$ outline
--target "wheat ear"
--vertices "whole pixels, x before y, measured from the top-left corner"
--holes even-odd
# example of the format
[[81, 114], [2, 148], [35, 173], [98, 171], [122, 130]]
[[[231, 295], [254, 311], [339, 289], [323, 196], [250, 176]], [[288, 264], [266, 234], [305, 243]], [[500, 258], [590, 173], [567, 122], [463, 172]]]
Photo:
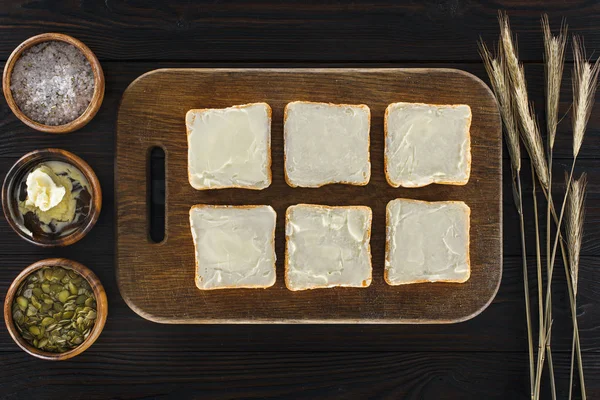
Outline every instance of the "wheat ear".
[[[572, 290], [573, 298], [571, 302], [572, 312], [576, 319], [576, 302], [579, 272], [580, 253], [583, 237], [583, 228], [585, 212], [585, 203], [587, 180], [585, 172], [578, 180], [574, 180], [571, 186], [569, 198], [567, 203], [566, 224], [566, 234], [570, 268], [570, 286]], [[575, 322], [573, 325], [573, 337], [572, 342], [569, 387], [569, 399], [572, 399], [573, 376], [576, 345], [576, 337], [578, 337], [578, 327]], [[582, 397], [585, 397], [585, 387], [583, 377], [583, 368], [581, 360], [580, 348], [578, 358], [579, 362], [578, 367], [580, 371], [580, 380]]]
[[511, 84], [511, 90], [519, 123], [521, 137], [527, 149], [541, 184], [546, 189], [548, 185], [548, 170], [544, 154], [543, 144], [534, 111], [533, 104], [529, 102], [523, 65], [519, 61], [508, 18], [505, 12], [500, 11], [498, 16], [500, 27], [500, 36], [503, 53]]

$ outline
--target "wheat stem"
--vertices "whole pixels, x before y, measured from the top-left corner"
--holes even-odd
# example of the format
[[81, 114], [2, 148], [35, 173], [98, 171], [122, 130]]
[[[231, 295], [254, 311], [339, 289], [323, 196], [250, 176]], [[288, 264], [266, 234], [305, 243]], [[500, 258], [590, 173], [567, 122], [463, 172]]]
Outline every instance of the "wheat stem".
[[[561, 232], [557, 233], [562, 236], [560, 242], [561, 252], [566, 278], [569, 297], [572, 322], [575, 330], [575, 337], [578, 365], [580, 367], [579, 374], [580, 384], [582, 388], [582, 398], [585, 398], [585, 390], [582, 363], [581, 349], [580, 342], [577, 319], [576, 318], [576, 310], [574, 306], [574, 296], [571, 284], [571, 277], [569, 269], [570, 262], [568, 260], [567, 256], [568, 252], [565, 247]], [[551, 212], [555, 225], [558, 225], [558, 217], [553, 203], [552, 202]], [[543, 190], [543, 194], [548, 198], [547, 192]]]
[[[547, 201], [546, 226], [546, 247], [547, 289], [549, 295], [550, 293], [547, 311], [546, 322], [552, 319], [552, 308], [551, 293], [552, 279], [550, 263], [551, 223], [550, 217], [551, 213], [552, 197], [552, 166], [553, 162], [552, 157], [553, 153], [552, 146], [549, 145], [548, 154], [548, 162], [549, 168], [548, 175], [549, 179], [548, 186], [548, 191], [549, 195]], [[550, 334], [546, 342], [546, 348], [550, 378], [552, 399], [556, 400], [556, 392], [552, 357], [550, 345], [551, 345], [551, 336]]]
[[531, 164], [532, 174], [532, 187], [534, 210], [535, 231], [536, 237], [536, 260], [538, 283], [538, 291], [540, 320], [536, 374], [534, 386], [534, 399], [539, 399], [539, 393], [541, 378], [545, 356], [546, 331], [544, 322], [545, 316], [542, 306], [542, 295], [543, 291], [542, 270], [540, 244], [539, 227], [538, 210], [536, 186], [536, 175], [533, 161]]
[[[520, 174], [516, 174], [517, 189], [518, 193], [516, 195], [518, 202], [517, 209], [520, 220], [521, 244], [522, 257], [523, 277], [525, 299], [526, 317], [528, 344], [529, 363], [530, 381], [530, 389], [531, 395], [533, 398], [534, 378], [534, 360], [533, 339], [531, 318], [529, 284], [526, 254], [525, 227], [524, 222], [522, 202], [522, 191]], [[515, 190], [514, 185], [512, 190]], [[515, 174], [513, 170], [513, 177]]]
[[[572, 398], [573, 379], [575, 351], [576, 326], [574, 324], [573, 331], [572, 340], [571, 357], [570, 364], [569, 385], [569, 394], [568, 399], [571, 400]], [[573, 305], [576, 309], [576, 301], [574, 298]]]
[[548, 360], [549, 371], [551, 390], [552, 400], [556, 400], [556, 388], [554, 372], [553, 361], [550, 343], [551, 341], [551, 331], [549, 331], [548, 334], [546, 344], [547, 362]]
[[[582, 358], [580, 341], [576, 309], [576, 297], [572, 289], [571, 277], [566, 262], [565, 265], [565, 271], [566, 275], [568, 292], [570, 301], [570, 306], [573, 328], [573, 340], [575, 343], [575, 348], [577, 357], [580, 386], [582, 400], [586, 399], [585, 381], [583, 371]], [[570, 393], [569, 398], [571, 397], [572, 383], [572, 376], [571, 378]], [[571, 372], [573, 372], [573, 365], [571, 365]]]

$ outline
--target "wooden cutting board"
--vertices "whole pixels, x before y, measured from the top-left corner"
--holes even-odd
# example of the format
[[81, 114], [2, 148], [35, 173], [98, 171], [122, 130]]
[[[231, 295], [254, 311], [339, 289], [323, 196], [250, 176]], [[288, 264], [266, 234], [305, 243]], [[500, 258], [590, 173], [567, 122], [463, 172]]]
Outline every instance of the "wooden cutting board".
[[[502, 217], [501, 124], [494, 97], [482, 81], [463, 71], [447, 69], [163, 69], [147, 73], [135, 80], [124, 93], [119, 111], [116, 137], [117, 277], [121, 294], [129, 306], [143, 318], [162, 323], [454, 323], [474, 317], [487, 307], [496, 294], [502, 276]], [[337, 205], [366, 205], [373, 209], [372, 248], [373, 280], [369, 288], [339, 288], [291, 292], [285, 288], [283, 263], [285, 243], [284, 220], [286, 207], [298, 203]], [[286, 104], [295, 100], [354, 104], [365, 103], [371, 108], [371, 148], [372, 176], [368, 186], [330, 185], [315, 189], [289, 187], [284, 180], [283, 153], [283, 111]], [[385, 181], [383, 159], [384, 146], [383, 117], [387, 104], [398, 101], [440, 104], [469, 104], [472, 110], [472, 169], [469, 183], [465, 186], [432, 185], [416, 189], [391, 188]], [[388, 201], [399, 197], [426, 200], [463, 200], [471, 207], [471, 278], [464, 284], [432, 283], [391, 287], [383, 279], [385, 248], [385, 208]], [[187, 181], [187, 147], [184, 115], [191, 108], [216, 108], [261, 101], [269, 103], [273, 110], [272, 129], [272, 185], [263, 191], [236, 189], [197, 191]], [[205, 291], [196, 288], [194, 250], [188, 219], [189, 208], [197, 203], [230, 205], [271, 204], [277, 212], [276, 242], [277, 280], [272, 288]], [[166, 157], [166, 233], [163, 242], [155, 243], [149, 238], [149, 150], [156, 146], [163, 147]]]

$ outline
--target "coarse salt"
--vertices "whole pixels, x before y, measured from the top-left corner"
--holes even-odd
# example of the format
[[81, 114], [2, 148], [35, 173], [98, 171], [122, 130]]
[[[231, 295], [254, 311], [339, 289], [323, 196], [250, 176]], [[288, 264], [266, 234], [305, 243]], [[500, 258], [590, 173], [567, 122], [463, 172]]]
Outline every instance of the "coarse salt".
[[11, 89], [12, 95], [19, 109], [31, 119], [42, 124], [55, 126], [68, 123], [79, 117], [86, 109], [90, 103], [94, 92], [94, 76], [90, 63], [81, 51], [71, 44], [58, 41], [49, 41], [34, 46], [24, 52], [16, 62], [11, 75]]

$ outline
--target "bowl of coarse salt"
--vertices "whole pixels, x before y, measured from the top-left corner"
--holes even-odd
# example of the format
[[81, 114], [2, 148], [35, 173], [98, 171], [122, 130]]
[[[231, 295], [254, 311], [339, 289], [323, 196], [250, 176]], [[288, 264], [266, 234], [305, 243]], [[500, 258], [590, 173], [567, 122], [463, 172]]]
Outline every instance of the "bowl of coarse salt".
[[72, 132], [85, 126], [97, 113], [103, 100], [105, 84], [103, 71], [97, 58], [91, 50], [79, 40], [67, 35], [56, 33], [46, 33], [29, 38], [18, 46], [11, 54], [5, 66], [2, 80], [4, 96], [13, 113], [25, 124], [39, 131], [58, 134]]

